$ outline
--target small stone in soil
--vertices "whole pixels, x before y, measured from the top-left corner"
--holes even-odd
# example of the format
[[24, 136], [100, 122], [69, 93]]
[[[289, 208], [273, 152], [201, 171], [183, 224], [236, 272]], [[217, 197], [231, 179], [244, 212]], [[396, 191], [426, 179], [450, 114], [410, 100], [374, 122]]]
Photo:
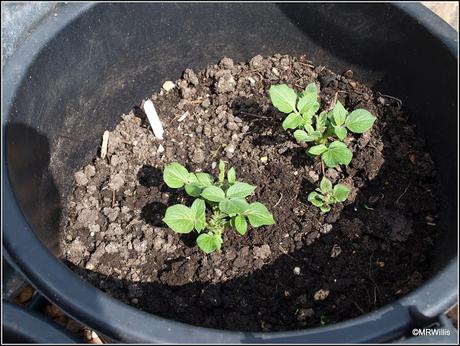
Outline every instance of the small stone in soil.
[[196, 163], [200, 163], [204, 162], [205, 158], [206, 158], [205, 155], [204, 151], [200, 149], [195, 149], [195, 150], [191, 159], [192, 159], [192, 162]]
[[335, 183], [339, 177], [340, 175], [341, 174], [334, 169], [330, 168], [326, 170], [325, 175], [332, 183]]
[[310, 179], [310, 182], [314, 183], [318, 181], [319, 179], [319, 175], [314, 171], [312, 170], [308, 172], [308, 175]]
[[294, 267], [293, 270], [294, 275], [300, 275], [301, 271], [300, 267]]
[[84, 225], [91, 224], [95, 224], [98, 219], [98, 212], [97, 210], [85, 209], [82, 209], [78, 215], [77, 220], [80, 224]]
[[109, 186], [113, 191], [117, 191], [118, 190], [124, 185], [124, 181], [123, 177], [119, 174], [118, 174], [114, 176], [113, 176], [109, 184]]
[[257, 258], [264, 259], [268, 258], [271, 254], [270, 246], [266, 244], [265, 244], [260, 247], [255, 246], [253, 249], [254, 257]]
[[215, 87], [218, 93], [225, 93], [234, 91], [236, 84], [236, 83], [233, 77], [230, 72], [231, 71], [225, 71], [222, 75], [222, 76], [218, 78], [217, 82], [215, 83]]
[[168, 91], [172, 90], [175, 86], [175, 84], [171, 81], [165, 81], [163, 85], [162, 86], [163, 89], [168, 92]]
[[100, 231], [100, 225], [98, 224], [92, 224], [94, 225], [90, 225], [88, 228], [90, 232], [91, 233], [95, 233]]
[[314, 296], [314, 300], [316, 301], [320, 301], [324, 300], [328, 297], [329, 293], [329, 290], [327, 289], [321, 289], [316, 292], [315, 292]]
[[80, 171], [79, 171], [75, 173], [74, 176], [76, 183], [79, 186], [83, 186], [87, 184], [88, 183], [88, 179], [84, 172]]
[[233, 60], [227, 57], [225, 57], [221, 59], [219, 63], [219, 66], [227, 69], [233, 69], [234, 65], [234, 64]]
[[261, 55], [257, 55], [251, 59], [249, 63], [251, 67], [256, 68], [262, 67], [263, 61], [263, 57]]
[[344, 77], [349, 78], [353, 78], [353, 72], [352, 70], [348, 70], [344, 72], [343, 75]]
[[92, 165], [87, 165], [84, 169], [85, 175], [89, 178], [93, 177], [96, 173], [95, 167]]
[[310, 308], [306, 309], [304, 308], [300, 308], [297, 314], [297, 320], [300, 321], [304, 321], [310, 317], [314, 316], [314, 310]]
[[225, 149], [226, 152], [229, 153], [233, 154], [235, 152], [235, 148], [236, 149], [234, 144], [232, 143], [231, 143], [227, 145]]
[[337, 244], [334, 244], [331, 251], [331, 257], [334, 258], [340, 255], [342, 251], [341, 247]]
[[196, 86], [200, 83], [199, 82], [198, 78], [192, 69], [187, 69], [184, 71], [183, 78], [195, 86]]
[[211, 105], [209, 104], [211, 104], [209, 99], [205, 99], [201, 104], [202, 107], [206, 109], [207, 108]]
[[231, 131], [235, 131], [238, 130], [239, 127], [238, 126], [235, 122], [231, 121], [230, 121], [226, 124], [226, 128]]
[[252, 86], [253, 85], [256, 83], [255, 79], [251, 77], [247, 77], [247, 78]]

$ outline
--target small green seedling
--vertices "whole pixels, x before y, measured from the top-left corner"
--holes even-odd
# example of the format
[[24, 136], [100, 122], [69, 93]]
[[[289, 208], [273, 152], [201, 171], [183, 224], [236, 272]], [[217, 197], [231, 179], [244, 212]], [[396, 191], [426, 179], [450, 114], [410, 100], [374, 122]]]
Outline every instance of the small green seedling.
[[322, 213], [326, 213], [330, 211], [333, 204], [338, 203], [344, 202], [348, 197], [350, 190], [345, 186], [341, 184], [337, 184], [333, 187], [331, 181], [325, 177], [323, 177], [320, 183], [320, 187], [313, 191], [309, 193], [308, 197], [308, 201], [320, 209]]
[[248, 222], [252, 227], [257, 228], [266, 225], [273, 225], [275, 221], [273, 216], [263, 204], [259, 202], [247, 203], [246, 198], [252, 194], [257, 187], [236, 180], [236, 173], [233, 167], [226, 172], [224, 162], [220, 160], [218, 181], [214, 183], [214, 177], [206, 173], [192, 173], [179, 163], [175, 162], [166, 166], [163, 173], [163, 178], [168, 187], [175, 188], [180, 188], [184, 187], [187, 194], [196, 198], [190, 207], [181, 204], [177, 204], [167, 208], [163, 221], [174, 231], [178, 233], [189, 233], [194, 230], [200, 234], [196, 241], [200, 249], [206, 253], [210, 253], [221, 248], [223, 242], [222, 235], [227, 226], [231, 226], [241, 235], [247, 234]]
[[295, 130], [293, 134], [295, 138], [298, 142], [312, 142], [314, 145], [307, 150], [307, 153], [316, 156], [320, 156], [323, 161], [327, 166], [332, 168], [338, 165], [348, 165], [353, 157], [352, 152], [343, 141], [347, 136], [348, 130], [354, 133], [364, 133], [370, 129], [376, 119], [370, 112], [364, 109], [357, 109], [349, 113], [341, 103], [337, 101], [334, 107], [328, 111], [323, 111], [317, 114], [320, 108], [316, 83], [310, 83], [303, 92], [299, 94], [285, 84], [271, 86], [269, 92], [272, 103], [277, 109], [289, 115], [284, 120], [282, 125], [285, 130], [291, 129]]

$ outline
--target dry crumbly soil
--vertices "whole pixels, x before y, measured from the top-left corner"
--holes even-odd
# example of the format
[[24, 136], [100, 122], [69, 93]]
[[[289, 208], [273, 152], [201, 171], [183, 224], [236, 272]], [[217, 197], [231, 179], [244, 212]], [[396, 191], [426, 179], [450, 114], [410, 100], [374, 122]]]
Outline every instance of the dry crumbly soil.
[[[369, 88], [353, 80], [352, 70], [337, 75], [323, 66], [315, 66], [304, 57], [277, 55], [270, 57], [255, 56], [247, 63], [235, 63], [228, 57], [202, 71], [186, 70], [174, 89], [157, 93], [151, 97], [166, 130], [163, 141], [154, 138], [141, 107], [134, 107], [110, 133], [107, 159], [97, 157], [75, 174], [76, 185], [66, 207], [68, 221], [61, 238], [62, 257], [70, 267], [86, 280], [114, 297], [148, 312], [194, 325], [243, 331], [278, 331], [317, 326], [352, 318], [387, 304], [421, 284], [428, 272], [430, 253], [436, 233], [437, 202], [435, 181], [436, 169], [399, 102], [372, 92]], [[192, 171], [204, 171], [217, 175], [216, 163], [222, 158], [237, 169], [237, 179], [258, 186], [250, 200], [263, 202], [275, 216], [275, 226], [252, 229], [243, 238], [230, 229], [225, 233], [222, 251], [207, 256], [196, 247], [194, 234], [179, 235], [167, 228], [161, 220], [167, 207], [177, 203], [191, 204], [191, 200], [181, 191], [169, 189], [162, 181], [162, 170], [166, 164], [177, 160]], [[349, 135], [346, 141], [355, 154], [348, 168], [326, 170], [325, 175], [335, 183], [340, 182], [351, 188], [350, 199], [324, 215], [306, 201], [308, 193], [315, 188], [322, 174], [321, 163], [305, 154], [305, 146], [297, 143], [280, 125], [284, 116], [271, 105], [267, 93], [269, 85], [286, 83], [300, 91], [315, 81], [320, 91], [322, 109], [327, 108], [336, 96], [348, 109], [365, 108], [378, 117], [372, 130], [362, 135]]]

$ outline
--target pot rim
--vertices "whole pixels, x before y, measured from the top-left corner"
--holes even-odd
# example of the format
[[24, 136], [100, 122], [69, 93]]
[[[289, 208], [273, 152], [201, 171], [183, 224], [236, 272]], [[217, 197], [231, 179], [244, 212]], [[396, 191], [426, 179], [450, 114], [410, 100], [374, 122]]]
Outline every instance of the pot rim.
[[[3, 206], [2, 211], [7, 217], [3, 219], [2, 248], [14, 264], [37, 289], [49, 300], [57, 305], [72, 317], [110, 338], [123, 341], [150, 342], [181, 342], [185, 343], [198, 342], [210, 343], [259, 342], [329, 342], [338, 340], [342, 342], [385, 341], [399, 336], [413, 324], [414, 319], [434, 319], [457, 301], [458, 255], [450, 260], [448, 264], [420, 287], [398, 300], [377, 310], [355, 318], [323, 327], [283, 332], [237, 332], [199, 327], [167, 319], [139, 310], [109, 296], [81, 279], [54, 256], [35, 234], [23, 214], [12, 189], [7, 169], [5, 131], [8, 124], [8, 117], [16, 91], [20, 86], [22, 80], [41, 48], [66, 26], [78, 17], [98, 4], [90, 3], [70, 3], [58, 7], [56, 17], [50, 15], [41, 22], [24, 42], [18, 47], [5, 64], [3, 71], [4, 84], [2, 99], [2, 168]], [[392, 3], [388, 5], [399, 9], [421, 25], [446, 46], [453, 56], [458, 57], [457, 44], [457, 33], [440, 18], [420, 4], [408, 3]], [[443, 296], [439, 297], [439, 292], [446, 292]], [[343, 334], [343, 329], [347, 329], [347, 333]]]

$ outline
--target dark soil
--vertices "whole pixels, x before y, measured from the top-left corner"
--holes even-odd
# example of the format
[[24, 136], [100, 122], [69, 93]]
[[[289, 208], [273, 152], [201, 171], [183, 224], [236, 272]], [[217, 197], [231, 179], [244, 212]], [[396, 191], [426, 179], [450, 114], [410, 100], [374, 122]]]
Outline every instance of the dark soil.
[[[72, 269], [94, 285], [116, 298], [154, 314], [200, 326], [246, 331], [273, 331], [310, 327], [352, 318], [387, 304], [417, 287], [428, 274], [430, 252], [436, 232], [437, 202], [435, 180], [435, 167], [398, 101], [372, 92], [369, 88], [353, 80], [352, 71], [338, 75], [301, 57], [275, 56], [266, 58], [257, 55], [248, 63], [235, 64], [228, 57], [200, 72], [187, 71], [170, 92], [163, 90], [151, 98], [165, 126], [165, 139], [161, 141], [154, 138], [141, 107], [135, 107], [110, 134], [107, 159], [97, 157], [76, 175], [76, 187], [67, 204], [68, 224], [60, 241], [64, 259]], [[161, 222], [166, 207], [179, 202], [191, 203], [182, 192], [169, 189], [162, 181], [162, 168], [176, 160], [194, 171], [200, 170], [217, 174], [216, 163], [222, 158], [236, 168], [238, 179], [257, 186], [253, 199], [264, 203], [272, 212], [277, 222], [274, 226], [251, 230], [243, 238], [230, 229], [225, 233], [222, 251], [205, 255], [195, 246], [195, 235], [179, 236]], [[349, 200], [324, 215], [306, 201], [308, 192], [314, 189], [321, 175], [321, 164], [306, 155], [304, 146], [298, 144], [280, 125], [284, 116], [271, 105], [266, 92], [271, 84], [286, 83], [300, 91], [313, 80], [318, 84], [323, 109], [328, 107], [335, 95], [349, 109], [366, 108], [378, 117], [371, 132], [347, 138], [355, 156], [349, 166], [341, 170], [327, 169], [325, 175], [334, 182], [341, 182], [352, 189]]]

